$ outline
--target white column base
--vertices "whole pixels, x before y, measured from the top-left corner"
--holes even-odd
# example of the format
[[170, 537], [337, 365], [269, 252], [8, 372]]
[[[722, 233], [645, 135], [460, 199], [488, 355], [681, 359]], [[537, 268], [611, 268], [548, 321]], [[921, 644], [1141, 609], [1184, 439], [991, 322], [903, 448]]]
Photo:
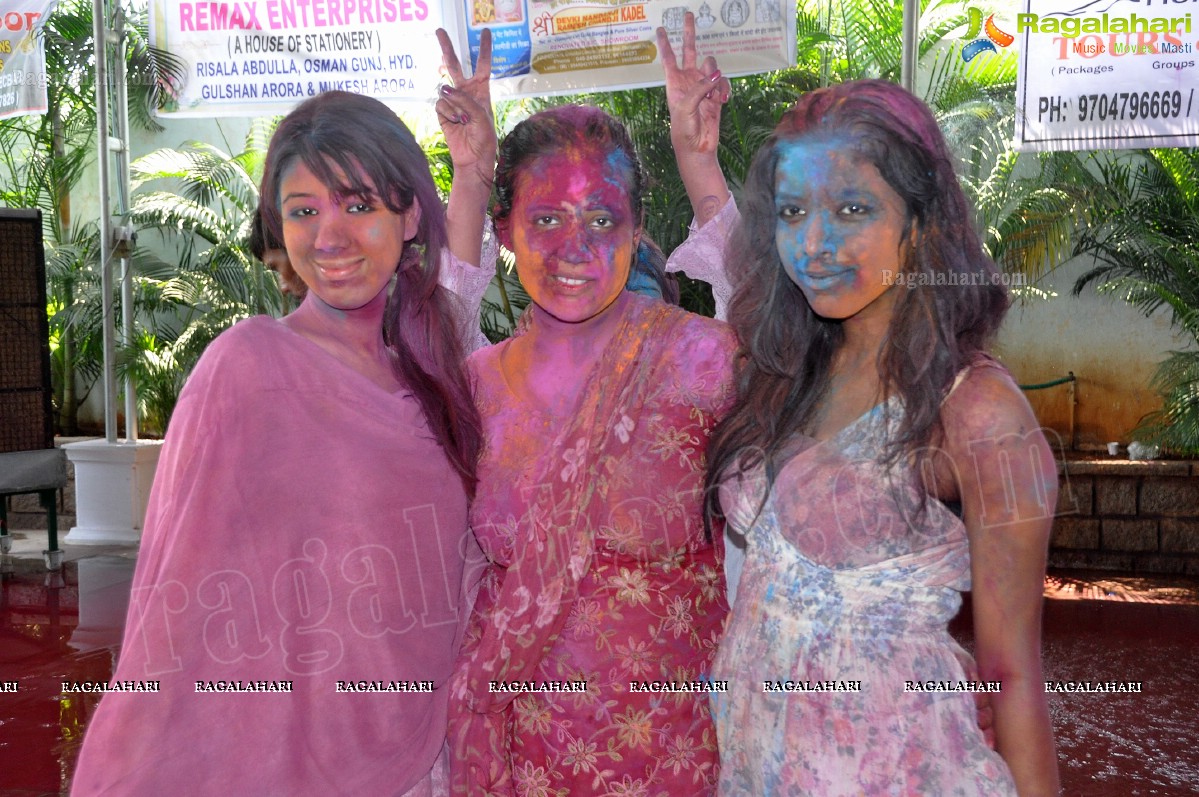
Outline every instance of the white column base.
[[76, 507], [76, 523], [63, 540], [70, 544], [139, 544], [149, 494], [161, 449], [162, 441], [150, 440], [110, 443], [104, 440], [90, 440], [62, 446], [75, 469]]

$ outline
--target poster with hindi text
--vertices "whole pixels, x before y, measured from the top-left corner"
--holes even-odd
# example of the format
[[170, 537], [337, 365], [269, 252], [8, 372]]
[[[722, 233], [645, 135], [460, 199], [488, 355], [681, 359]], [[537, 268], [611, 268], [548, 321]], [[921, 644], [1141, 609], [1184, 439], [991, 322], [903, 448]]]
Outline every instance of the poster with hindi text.
[[48, 79], [43, 39], [41, 32], [46, 20], [56, 4], [56, 0], [6, 0], [0, 7], [0, 118], [46, 113], [47, 107], [47, 83]]

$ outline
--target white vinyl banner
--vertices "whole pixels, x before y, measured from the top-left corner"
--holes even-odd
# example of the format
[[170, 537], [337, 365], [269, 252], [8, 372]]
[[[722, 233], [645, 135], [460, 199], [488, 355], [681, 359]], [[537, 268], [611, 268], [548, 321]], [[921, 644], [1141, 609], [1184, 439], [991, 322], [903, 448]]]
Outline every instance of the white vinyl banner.
[[1015, 32], [1019, 54], [1015, 143], [1018, 149], [1032, 151], [1199, 146], [1199, 21], [1199, 0], [1022, 0], [1023, 11], [1006, 26]]
[[188, 71], [161, 114], [169, 116], [265, 116], [285, 113], [304, 99], [326, 90], [339, 89], [391, 100], [431, 102], [435, 96], [441, 57], [434, 30], [445, 25], [438, 6], [422, 0], [248, 0], [241, 2], [154, 0], [151, 9], [151, 43], [183, 59]]
[[442, 55], [433, 32], [443, 26], [457, 42], [457, 52], [476, 58], [481, 31], [491, 28], [494, 44], [492, 93], [496, 99], [637, 87], [663, 83], [654, 30], [661, 24], [671, 31], [677, 48], [686, 10], [695, 10], [701, 55], [715, 55], [724, 74], [730, 76], [781, 69], [795, 64], [795, 0], [690, 0], [667, 0], [599, 2], [590, 0], [445, 0], [445, 6], [433, 0], [244, 0], [240, 2], [153, 0], [151, 8], [151, 42], [183, 59], [188, 72], [162, 113], [169, 116], [261, 116], [285, 113], [305, 98], [328, 89], [348, 90], [390, 101], [429, 103], [435, 101]]
[[57, 0], [5, 0], [0, 6], [0, 118], [46, 113], [47, 108], [47, 73], [41, 29]]

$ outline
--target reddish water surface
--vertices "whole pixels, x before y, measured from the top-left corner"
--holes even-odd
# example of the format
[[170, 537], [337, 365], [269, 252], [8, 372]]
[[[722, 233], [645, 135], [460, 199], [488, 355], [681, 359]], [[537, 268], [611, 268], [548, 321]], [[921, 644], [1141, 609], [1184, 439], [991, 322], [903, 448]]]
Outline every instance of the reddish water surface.
[[[1045, 678], [1055, 681], [1141, 682], [1141, 693], [1052, 694], [1050, 700], [1065, 795], [1086, 797], [1199, 795], [1199, 580], [1126, 578], [1107, 574], [1061, 572], [1047, 578], [1044, 635]], [[97, 702], [93, 696], [62, 693], [62, 681], [105, 681], [110, 677], [127, 603], [133, 563], [132, 557], [99, 556], [66, 563], [61, 576], [46, 575], [40, 559], [5, 559], [0, 571], [0, 682], [18, 682], [19, 692], [0, 692], [0, 797], [67, 794], [83, 730]], [[954, 623], [954, 631], [968, 646], [971, 633], [968, 612]]]
[[98, 701], [98, 696], [62, 692], [62, 681], [107, 681], [111, 675], [129, 596], [133, 558], [102, 556], [65, 563], [61, 573], [47, 574], [41, 559], [5, 558], [0, 571], [0, 683], [16, 681], [19, 692], [0, 692], [0, 794], [4, 797], [66, 794], [85, 725]]
[[[1057, 744], [1063, 793], [1071, 797], [1117, 797], [1199, 795], [1199, 579], [1124, 577], [1108, 573], [1055, 571], [1047, 577], [1043, 632], [1043, 664], [1045, 680], [1100, 683], [1139, 682], [1142, 692], [1049, 694], [1049, 704]], [[967, 602], [951, 630], [969, 647], [971, 634]]]
[[1133, 797], [1137, 795], [1199, 795], [1199, 582], [1155, 579], [1114, 579], [1109, 576], [1057, 574], [1047, 582], [1043, 662], [1047, 680], [1142, 682], [1142, 693], [1050, 695], [1050, 707], [1055, 727], [1063, 785], [1067, 794], [1100, 797]]

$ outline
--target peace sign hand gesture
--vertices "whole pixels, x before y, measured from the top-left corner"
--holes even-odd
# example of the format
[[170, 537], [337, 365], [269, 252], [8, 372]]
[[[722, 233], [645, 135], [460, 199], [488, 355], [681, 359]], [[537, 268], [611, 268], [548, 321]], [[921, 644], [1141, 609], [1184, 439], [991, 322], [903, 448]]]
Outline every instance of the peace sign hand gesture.
[[671, 124], [671, 139], [677, 151], [682, 150], [688, 153], [715, 153], [719, 142], [721, 107], [729, 99], [731, 88], [728, 79], [723, 77], [714, 59], [710, 55], [697, 64], [696, 31], [694, 14], [687, 11], [684, 20], [682, 64], [678, 60], [664, 28], [657, 28], [657, 40], [665, 73], [666, 92]]
[[442, 52], [444, 72], [453, 85], [442, 85], [435, 107], [440, 125], [446, 140], [456, 176], [474, 175], [486, 183], [489, 192], [492, 183], [496, 158], [497, 140], [491, 109], [490, 84], [492, 42], [490, 30], [485, 29], [481, 34], [479, 54], [475, 70], [470, 78], [464, 77], [461, 63], [445, 30], [439, 28], [436, 33]]
[[682, 64], [677, 58], [664, 28], [657, 28], [657, 40], [665, 73], [665, 86], [671, 126], [671, 138], [680, 175], [685, 186], [698, 224], [702, 226], [722, 209], [728, 201], [729, 191], [717, 157], [722, 106], [729, 98], [732, 88], [711, 56], [698, 63], [694, 14], [687, 12], [684, 19]]

